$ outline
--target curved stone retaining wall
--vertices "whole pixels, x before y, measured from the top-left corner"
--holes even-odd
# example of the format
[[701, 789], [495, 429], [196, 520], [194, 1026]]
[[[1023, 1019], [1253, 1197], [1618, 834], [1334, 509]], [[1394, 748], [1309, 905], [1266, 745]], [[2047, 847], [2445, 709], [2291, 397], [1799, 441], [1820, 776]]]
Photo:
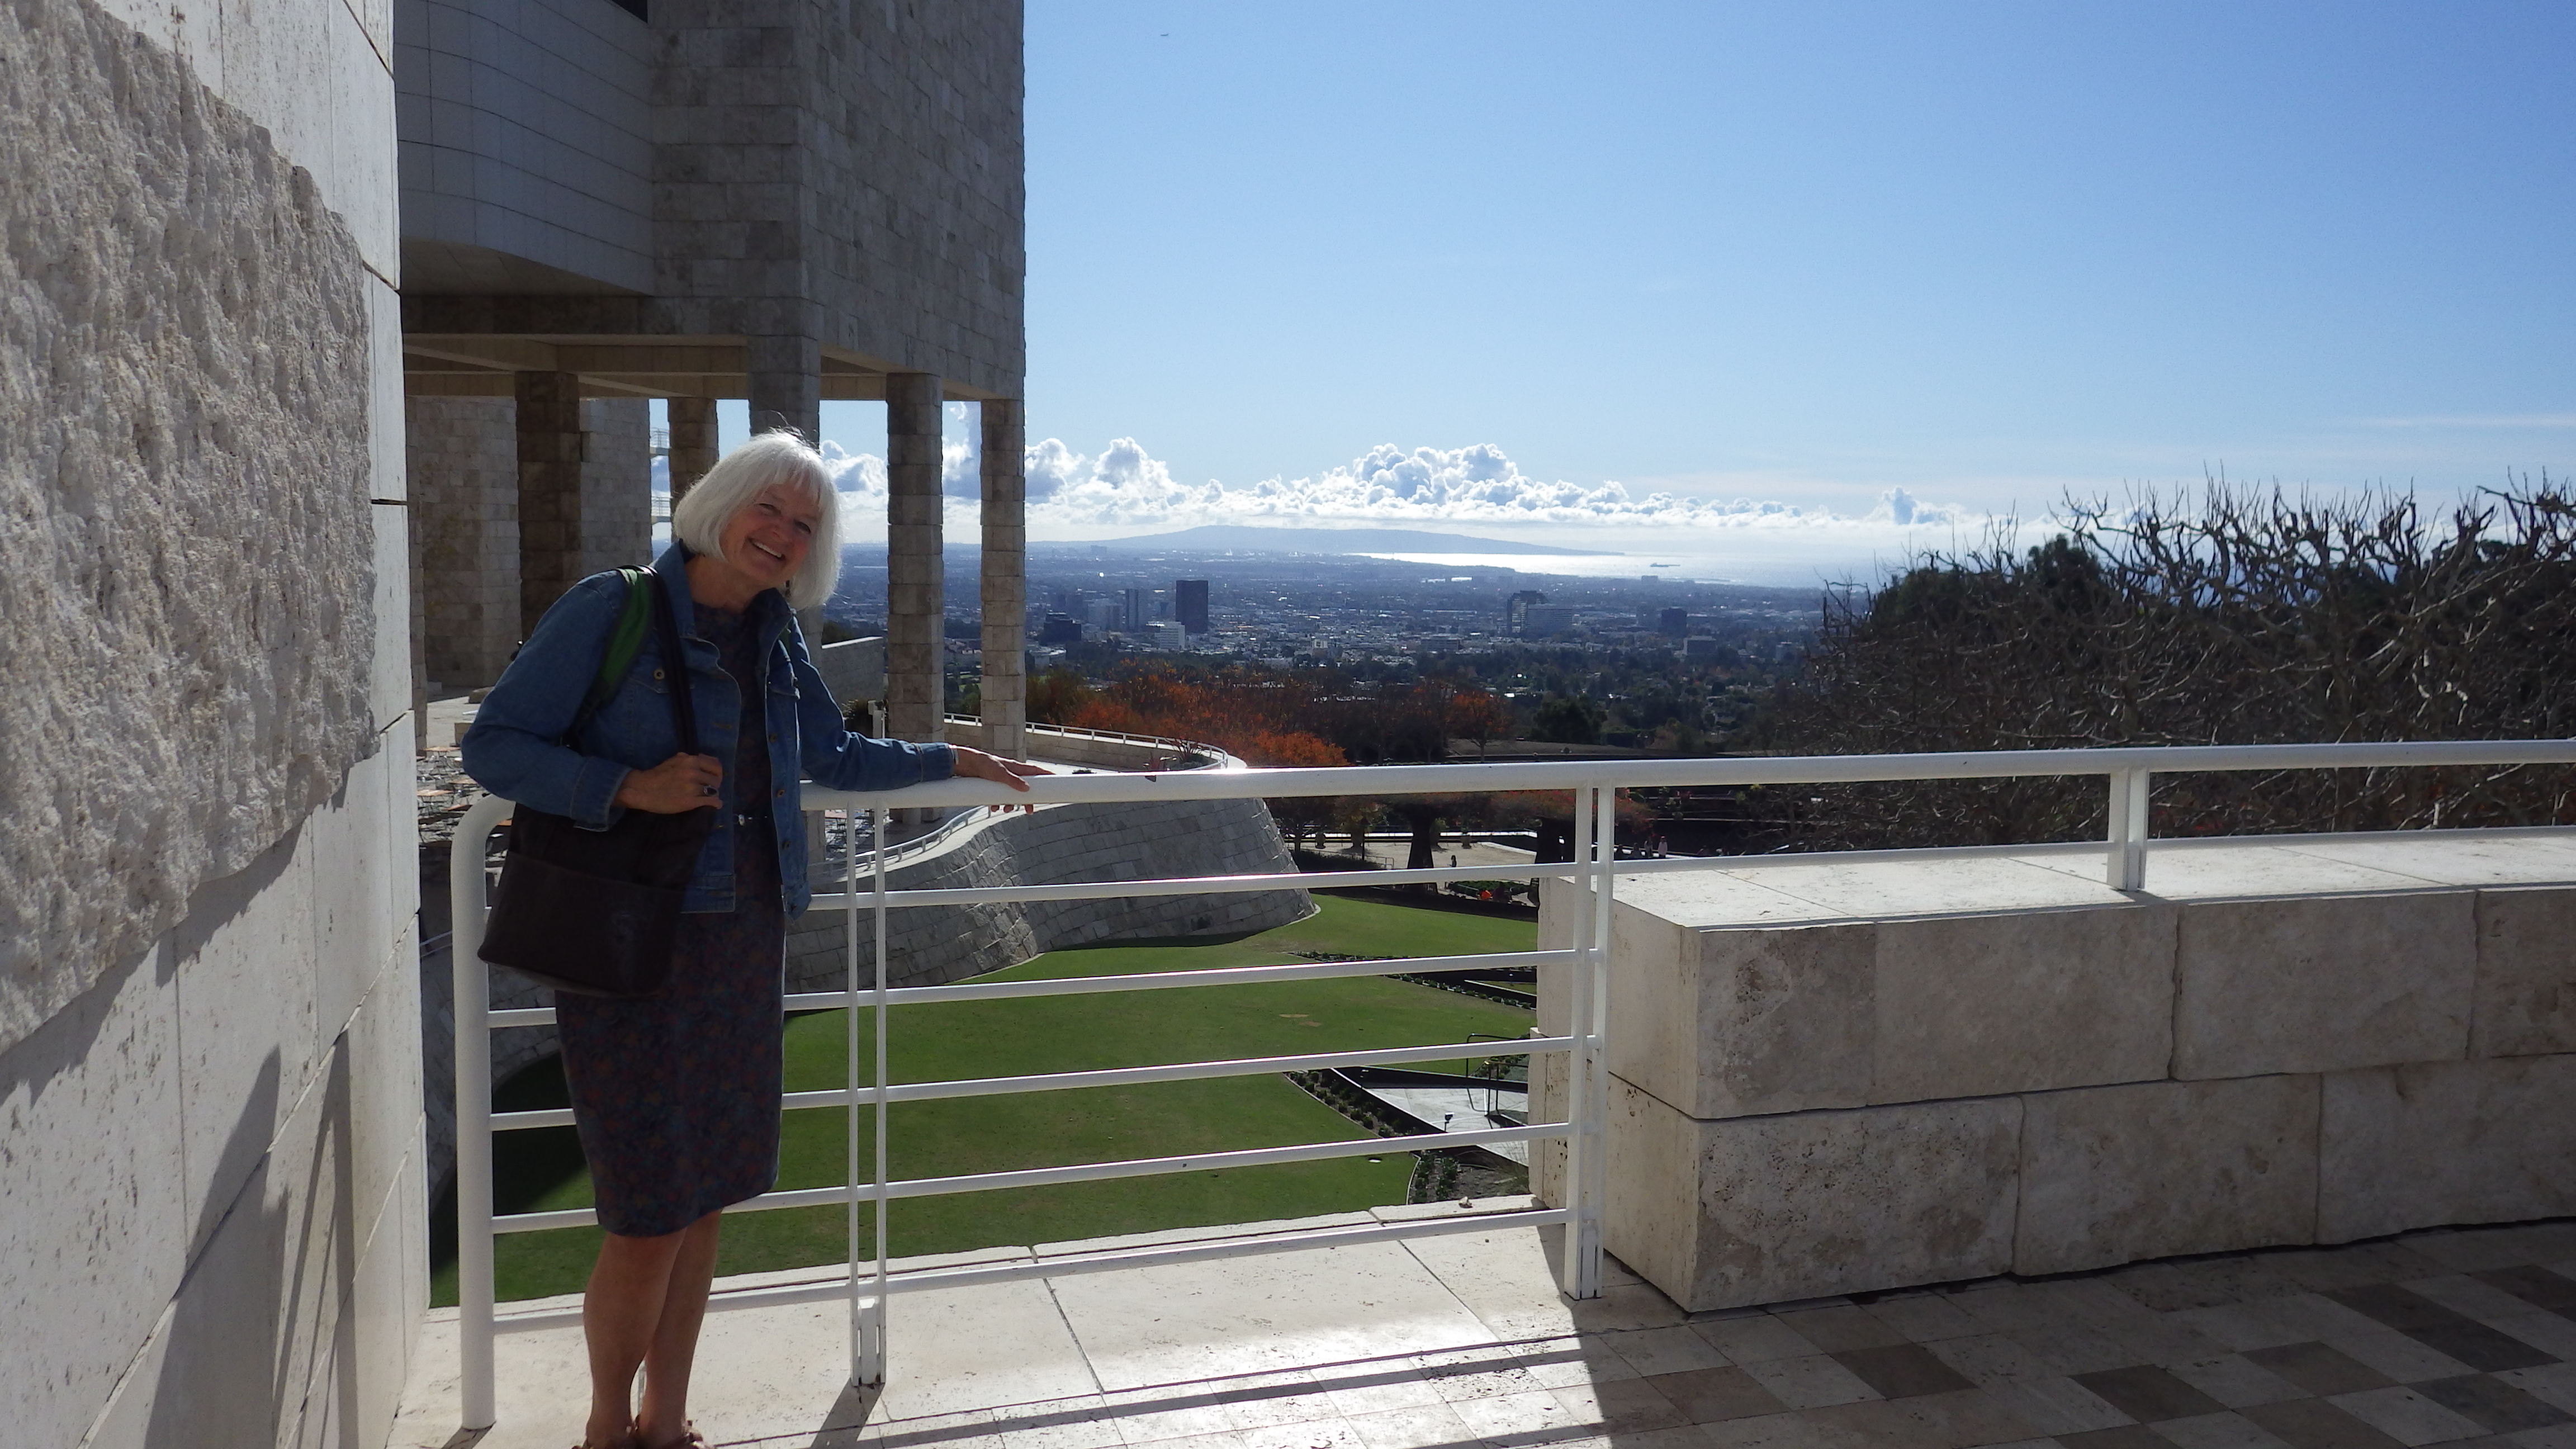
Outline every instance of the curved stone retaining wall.
[[[1246, 799], [1152, 804], [1068, 805], [997, 817], [933, 854], [889, 871], [895, 889], [931, 889], [1293, 871], [1295, 867], [1262, 801]], [[889, 914], [890, 985], [936, 985], [1004, 967], [1050, 950], [1100, 941], [1257, 931], [1301, 919], [1313, 908], [1302, 890], [1219, 895], [910, 908]], [[792, 925], [787, 945], [789, 990], [835, 990], [842, 985], [846, 958], [843, 911], [816, 909]], [[861, 911], [860, 963], [863, 974], [874, 968], [872, 917]]]
[[[893, 888], [948, 888], [1289, 871], [1296, 869], [1263, 802], [1248, 800], [1053, 806], [1031, 813], [999, 815], [889, 872]], [[939, 985], [1015, 964], [1045, 951], [1101, 941], [1253, 931], [1294, 922], [1313, 910], [1305, 891], [1282, 890], [1223, 895], [904, 909], [890, 915], [891, 985]], [[452, 987], [448, 951], [438, 946], [422, 955], [423, 1028], [431, 1181], [443, 1183], [454, 1162]], [[789, 926], [786, 967], [789, 991], [834, 990], [843, 985], [846, 950], [844, 912], [817, 907]], [[492, 1065], [496, 1083], [556, 1051], [554, 1027], [510, 1028], [493, 1034]], [[492, 972], [494, 1010], [550, 1005], [552, 993], [504, 968]], [[874, 964], [872, 917], [861, 913], [861, 969], [871, 981]], [[444, 890], [443, 863], [424, 890]]]

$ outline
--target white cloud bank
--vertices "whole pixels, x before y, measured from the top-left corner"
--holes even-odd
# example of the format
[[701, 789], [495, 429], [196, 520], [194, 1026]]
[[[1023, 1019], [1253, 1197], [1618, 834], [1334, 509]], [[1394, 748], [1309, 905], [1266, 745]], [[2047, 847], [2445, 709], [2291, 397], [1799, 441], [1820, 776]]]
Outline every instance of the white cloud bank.
[[[1695, 498], [1658, 490], [1639, 497], [1618, 481], [1588, 485], [1529, 477], [1499, 448], [1485, 443], [1457, 449], [1378, 447], [1360, 458], [1310, 477], [1271, 479], [1245, 486], [1183, 483], [1133, 439], [1117, 439], [1095, 456], [1050, 438], [1027, 447], [1025, 461], [1031, 537], [1077, 538], [1214, 523], [1301, 525], [1467, 526], [1505, 530], [1551, 528], [1738, 530], [1975, 528], [1985, 517], [1959, 505], [1924, 502], [1900, 486], [1886, 489], [1865, 513], [1847, 514], [1775, 500]], [[827, 440], [822, 446], [852, 512], [845, 531], [853, 537], [881, 533], [886, 468], [873, 454], [849, 454]], [[954, 440], [947, 447], [944, 486], [953, 510], [972, 517], [976, 462], [971, 444]]]

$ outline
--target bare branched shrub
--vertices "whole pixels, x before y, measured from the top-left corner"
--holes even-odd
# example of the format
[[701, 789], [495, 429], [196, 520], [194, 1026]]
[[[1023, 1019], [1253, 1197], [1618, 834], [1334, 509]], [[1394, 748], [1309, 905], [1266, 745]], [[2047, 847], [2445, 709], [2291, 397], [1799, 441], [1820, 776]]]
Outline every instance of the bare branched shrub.
[[[2020, 555], [2001, 542], [1958, 555], [1930, 555], [1875, 594], [1832, 594], [1805, 675], [1782, 688], [1757, 727], [1759, 746], [1780, 753], [1873, 753], [2133, 745], [2552, 738], [2576, 736], [2576, 496], [2543, 476], [2429, 519], [2411, 495], [2370, 494], [2326, 502], [2212, 484], [2198, 499], [2146, 493], [2121, 508], [2070, 505], [2067, 531]], [[2151, 826], [2158, 836], [2576, 823], [2576, 780], [2567, 769], [2465, 768], [2159, 776]], [[2019, 780], [1799, 789], [1790, 842], [1812, 848], [2021, 842], [2098, 837], [2104, 828], [2103, 790], [2096, 780]]]

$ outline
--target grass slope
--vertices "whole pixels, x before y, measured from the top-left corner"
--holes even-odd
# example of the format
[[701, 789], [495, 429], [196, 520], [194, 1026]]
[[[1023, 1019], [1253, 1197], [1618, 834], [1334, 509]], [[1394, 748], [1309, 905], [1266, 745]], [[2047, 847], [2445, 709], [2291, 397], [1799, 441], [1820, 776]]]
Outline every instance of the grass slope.
[[[1408, 983], [1362, 979], [897, 1008], [889, 1051], [893, 1080], [915, 1082], [1432, 1043], [1525, 1034], [1528, 1012]], [[1278, 1075], [902, 1104], [890, 1109], [890, 1166], [900, 1179], [1350, 1138], [1357, 1129]], [[1413, 1159], [1395, 1151], [1376, 1157], [907, 1200], [889, 1218], [891, 1251], [906, 1255], [1315, 1214], [1401, 1201]], [[1054, 952], [987, 978], [1001, 980], [1131, 974], [1279, 963], [1301, 951], [1406, 956], [1531, 949], [1536, 928], [1521, 921], [1318, 896], [1318, 914], [1292, 925], [1228, 940], [1105, 945]], [[845, 1209], [833, 1207], [729, 1215], [717, 1271], [730, 1274], [845, 1261]], [[496, 1144], [497, 1207], [504, 1213], [590, 1206], [590, 1186], [571, 1130], [503, 1133]], [[596, 1229], [505, 1235], [496, 1246], [496, 1286], [505, 1300], [579, 1291], [598, 1246]], [[845, 1182], [845, 1112], [819, 1108], [785, 1114], [779, 1187], [820, 1187]], [[849, 1043], [844, 1012], [794, 1018], [785, 1029], [788, 1090], [840, 1087]], [[563, 1105], [561, 1077], [539, 1069], [496, 1094], [496, 1108]], [[453, 1252], [437, 1266], [434, 1302], [455, 1302]], [[860, 1153], [873, 1153], [873, 1112], [862, 1112]], [[865, 1063], [875, 1047], [863, 1015], [859, 1049]]]

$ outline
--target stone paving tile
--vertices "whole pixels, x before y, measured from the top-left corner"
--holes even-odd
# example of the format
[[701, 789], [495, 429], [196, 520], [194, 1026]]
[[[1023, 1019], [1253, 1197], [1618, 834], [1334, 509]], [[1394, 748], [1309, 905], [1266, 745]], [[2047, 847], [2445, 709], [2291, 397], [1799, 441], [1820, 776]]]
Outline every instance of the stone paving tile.
[[2390, 1331], [2357, 1335], [2329, 1340], [2329, 1345], [2400, 1383], [2455, 1376], [2470, 1371], [2469, 1366], [2441, 1353], [2404, 1334]]
[[1541, 1390], [1454, 1401], [1450, 1406], [1476, 1437], [1498, 1449], [1517, 1449], [1521, 1446], [1549, 1443], [1585, 1436], [1592, 1431], [1551, 1392]]
[[2119, 1427], [2133, 1423], [2132, 1417], [2071, 1378], [2043, 1377], [2007, 1381], [1988, 1386], [1985, 1391], [1997, 1402], [2043, 1433], [2061, 1436]]
[[2285, 1441], [2237, 1413], [2224, 1412], [2160, 1422], [2153, 1427], [2156, 1434], [2182, 1449], [2285, 1449]]
[[1435, 1403], [1349, 1416], [1347, 1421], [1365, 1449], [1434, 1449], [1467, 1443], [1475, 1437], [1460, 1417], [1446, 1403]]
[[2563, 1310], [2558, 1312], [2536, 1311], [2492, 1320], [2492, 1326], [2545, 1351], [2558, 1360], [2576, 1361], [2576, 1311]]
[[1972, 1335], [1980, 1331], [1973, 1320], [1944, 1295], [1933, 1293], [1893, 1294], [1863, 1305], [1865, 1311], [1910, 1342], [1927, 1343]]
[[2244, 1408], [2239, 1413], [2297, 1449], [2396, 1449], [2400, 1442], [2325, 1400], [2312, 1398]]
[[2452, 1379], [2428, 1381], [2414, 1386], [2416, 1390], [2435, 1402], [2497, 1434], [2575, 1422], [2576, 1417], [2491, 1375], [2479, 1374]]
[[1844, 1305], [1792, 1312], [1777, 1312], [1775, 1316], [1800, 1336], [1826, 1353], [1906, 1343], [1905, 1336], [1862, 1308]]
[[2231, 1409], [2304, 1396], [2315, 1391], [2304, 1389], [2246, 1356], [2226, 1354], [2165, 1365], [2169, 1372]]
[[1606, 1335], [1610, 1347], [1641, 1377], [1726, 1366], [1728, 1357], [1689, 1325], [1668, 1328], [1637, 1330]]
[[2499, 1379], [2565, 1411], [2576, 1414], [2576, 1363], [2563, 1363], [2523, 1370], [2510, 1371], [2497, 1375]]
[[2008, 1380], [2051, 1376], [2051, 1370], [2016, 1341], [1996, 1334], [1981, 1334], [1963, 1338], [1947, 1339], [1925, 1345], [1929, 1352], [1973, 1382], [1982, 1385]]
[[1687, 1425], [1693, 1421], [1681, 1411], [1648, 1380], [1630, 1379], [1552, 1389], [1554, 1396], [1580, 1422], [1596, 1432], [1622, 1436]]
[[2252, 1363], [2281, 1377], [2309, 1394], [2319, 1396], [2390, 1386], [2395, 1379], [2324, 1343], [2309, 1342], [2248, 1351], [2244, 1357]]
[[1820, 1354], [1797, 1358], [1768, 1360], [1743, 1365], [1745, 1371], [1791, 1409], [1814, 1409], [1879, 1398], [1876, 1391], [1831, 1358]]
[[1971, 1389], [1976, 1386], [1918, 1344], [1902, 1343], [1892, 1345], [1846, 1350], [1828, 1355], [1884, 1397], [1894, 1399]]
[[1957, 1449], [2025, 1440], [2033, 1435], [2029, 1424], [1980, 1391], [1967, 1391], [1895, 1400], [1868, 1400], [1816, 1410], [1806, 1415], [1811, 1421], [1851, 1436], [1853, 1442], [1890, 1449]]
[[2172, 1443], [2141, 1425], [2128, 1425], [2076, 1434], [2056, 1436], [2054, 1441], [2068, 1449], [2173, 1449]]
[[2160, 1367], [2142, 1365], [2076, 1375], [2075, 1381], [2140, 1422], [2147, 1423], [2221, 1412], [2225, 1406]]
[[2517, 1265], [2471, 1274], [2474, 1279], [2512, 1295], [2532, 1307], [2552, 1311], [2576, 1309], [2576, 1282], [2544, 1268], [2530, 1265]]
[[1737, 1365], [1812, 1355], [1820, 1350], [1776, 1317], [1764, 1313], [1747, 1316], [1692, 1322], [1690, 1328]]
[[1704, 1424], [1782, 1412], [1788, 1408], [1761, 1383], [1741, 1368], [1731, 1366], [1662, 1375], [1648, 1381], [1690, 1422]]
[[2483, 1427], [2431, 1400], [2412, 1387], [2398, 1386], [2330, 1397], [2330, 1403], [2409, 1446], [2421, 1446], [2483, 1436]]

